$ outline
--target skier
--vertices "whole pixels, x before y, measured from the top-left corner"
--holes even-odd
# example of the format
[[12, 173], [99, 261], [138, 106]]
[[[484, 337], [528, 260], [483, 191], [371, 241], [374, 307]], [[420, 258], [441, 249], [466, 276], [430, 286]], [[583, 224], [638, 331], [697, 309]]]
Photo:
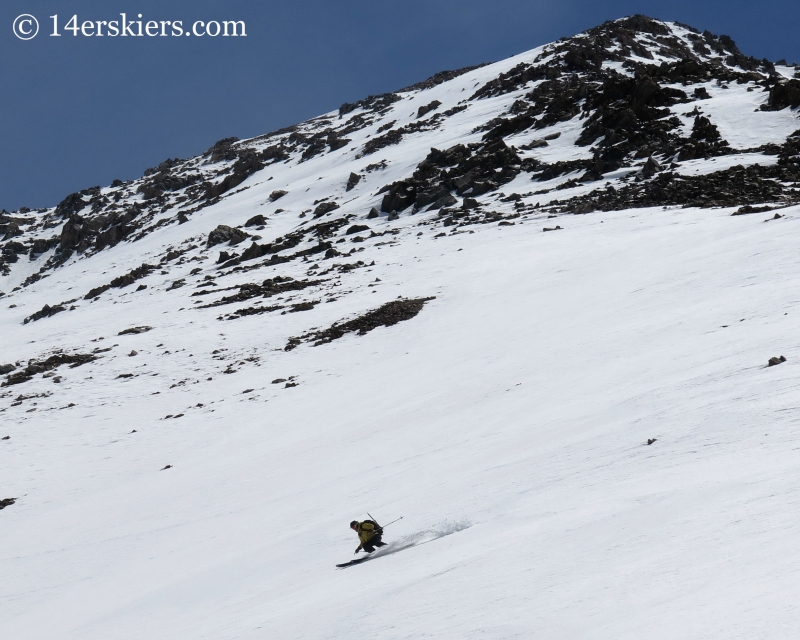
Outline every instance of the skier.
[[381, 537], [384, 530], [374, 520], [367, 520], [360, 522], [354, 520], [350, 524], [350, 528], [359, 535], [360, 543], [355, 552], [356, 554], [363, 549], [368, 553], [372, 553], [376, 547], [384, 547], [386, 543], [382, 542]]

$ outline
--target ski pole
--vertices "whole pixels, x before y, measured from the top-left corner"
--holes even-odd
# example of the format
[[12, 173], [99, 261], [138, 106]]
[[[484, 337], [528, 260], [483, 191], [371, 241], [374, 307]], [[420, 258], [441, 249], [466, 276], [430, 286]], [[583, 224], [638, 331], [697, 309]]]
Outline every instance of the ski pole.
[[382, 529], [398, 521], [403, 519], [403, 517], [401, 517], [391, 522], [386, 525], [379, 527]]

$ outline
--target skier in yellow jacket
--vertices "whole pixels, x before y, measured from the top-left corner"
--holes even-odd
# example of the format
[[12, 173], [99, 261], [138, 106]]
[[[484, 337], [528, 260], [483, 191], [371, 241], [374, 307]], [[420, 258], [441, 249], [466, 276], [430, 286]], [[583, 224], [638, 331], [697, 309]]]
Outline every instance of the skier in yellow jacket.
[[371, 520], [367, 520], [360, 522], [354, 520], [350, 524], [350, 528], [358, 534], [360, 543], [355, 552], [356, 554], [363, 549], [368, 553], [374, 552], [375, 548], [385, 546], [381, 539], [383, 530], [377, 523]]

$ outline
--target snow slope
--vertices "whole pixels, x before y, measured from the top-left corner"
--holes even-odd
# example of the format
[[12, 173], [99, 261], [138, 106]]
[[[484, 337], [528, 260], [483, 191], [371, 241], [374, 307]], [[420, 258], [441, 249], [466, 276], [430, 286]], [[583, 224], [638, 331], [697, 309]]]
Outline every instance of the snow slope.
[[[164, 224], [135, 241], [72, 257], [44, 278], [21, 286], [42, 264], [23, 256], [3, 279], [0, 362], [40, 361], [56, 351], [96, 355], [92, 362], [35, 376], [0, 391], [0, 488], [17, 502], [0, 511], [0, 637], [17, 639], [195, 638], [533, 638], [554, 639], [795, 638], [800, 616], [796, 603], [800, 558], [797, 553], [800, 446], [795, 373], [800, 342], [800, 258], [791, 239], [798, 231], [800, 205], [732, 218], [737, 207], [650, 207], [576, 215], [532, 207], [521, 212], [492, 192], [480, 199], [502, 213], [502, 223], [442, 227], [436, 211], [363, 219], [370, 206], [380, 206], [378, 187], [409, 175], [431, 149], [481, 139], [473, 128], [517, 99], [514, 94], [477, 101], [439, 130], [415, 135], [363, 159], [348, 147], [300, 163], [292, 160], [256, 171], [231, 193], [178, 223]], [[205, 248], [208, 232], [221, 223], [236, 227], [260, 212], [268, 218], [260, 233], [269, 243], [294, 231], [320, 197], [334, 197], [374, 234], [336, 232], [337, 255], [310, 254], [284, 262], [216, 264], [220, 246]], [[286, 351], [289, 339], [363, 314], [399, 298], [431, 298], [414, 318], [316, 346], [306, 341]], [[248, 283], [279, 277], [321, 282], [259, 300], [280, 310], [220, 320], [255, 301], [199, 309]], [[411, 94], [415, 108], [436, 98], [449, 108], [470, 88], [541, 54], [542, 48]], [[721, 93], [720, 117], [739, 127], [729, 96], [739, 95], [750, 119], [767, 122], [742, 149], [786, 139], [795, 112], [753, 112], [751, 92]], [[383, 523], [405, 516], [385, 531], [388, 545], [364, 564], [337, 571], [358, 543], [347, 523], [370, 513]], [[135, 284], [85, 299], [84, 294], [147, 261], [159, 267]], [[579, 159], [577, 116], [544, 151]], [[705, 174], [727, 168], [725, 156], [681, 162], [680, 173]], [[389, 168], [365, 174], [356, 189], [344, 191], [348, 174], [385, 157]], [[40, 307], [69, 299], [74, 309], [22, 325]], [[531, 191], [526, 203], [542, 185], [520, 173], [503, 192]], [[593, 188], [585, 184], [559, 190], [556, 197]], [[142, 325], [153, 329], [139, 334], [118, 334]], [[781, 355], [788, 361], [768, 368], [768, 358]], [[177, 247], [184, 256], [159, 261]], [[273, 203], [276, 188], [290, 192]]]

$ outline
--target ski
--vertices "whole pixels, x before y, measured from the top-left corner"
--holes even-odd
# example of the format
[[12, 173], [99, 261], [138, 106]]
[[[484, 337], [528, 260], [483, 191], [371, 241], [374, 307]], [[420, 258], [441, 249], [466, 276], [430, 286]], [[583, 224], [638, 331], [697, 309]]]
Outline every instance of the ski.
[[364, 557], [352, 560], [348, 562], [336, 565], [337, 568], [345, 568], [359, 564], [371, 559], [371, 555], [366, 557]]

